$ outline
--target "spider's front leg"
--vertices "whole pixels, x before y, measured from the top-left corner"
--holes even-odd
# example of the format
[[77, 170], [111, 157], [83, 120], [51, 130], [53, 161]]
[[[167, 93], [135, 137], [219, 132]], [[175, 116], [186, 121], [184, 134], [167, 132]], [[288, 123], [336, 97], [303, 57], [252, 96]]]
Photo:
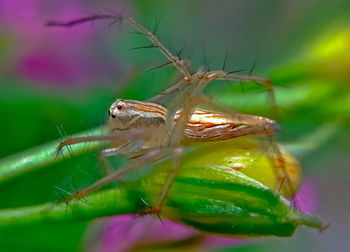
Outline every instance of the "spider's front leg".
[[168, 60], [168, 63], [176, 67], [183, 75], [186, 81], [190, 82], [191, 78], [191, 75], [188, 68], [189, 66], [189, 62], [185, 60], [180, 59], [178, 56], [174, 56], [158, 39], [154, 34], [137, 22], [130, 16], [118, 13], [113, 13], [109, 14], [99, 14], [88, 16], [67, 21], [48, 21], [46, 25], [49, 26], [70, 27], [88, 22], [93, 22], [96, 20], [112, 20], [112, 23], [120, 22], [124, 20], [126, 22], [137, 29], [141, 33], [149, 39], [153, 45], [152, 47], [156, 47]]
[[155, 158], [152, 156], [157, 154], [156, 151], [150, 151], [144, 158], [139, 158], [137, 162], [133, 160], [129, 166], [123, 168], [116, 171], [111, 169], [108, 169], [105, 162], [105, 158], [108, 156], [113, 156], [119, 154], [133, 154], [132, 150], [139, 149], [140, 144], [141, 144], [149, 138], [149, 134], [148, 130], [135, 128], [130, 130], [126, 133], [122, 131], [114, 131], [108, 135], [92, 136], [69, 138], [61, 142], [57, 148], [57, 154], [66, 146], [69, 150], [71, 145], [82, 143], [95, 142], [111, 142], [115, 144], [118, 143], [118, 146], [102, 150], [99, 155], [99, 161], [102, 170], [107, 176], [103, 178], [91, 185], [59, 201], [60, 202], [68, 202], [73, 199], [81, 199], [91, 193], [108, 184], [113, 181], [117, 180], [124, 175], [129, 172], [137, 168], [142, 165], [143, 161]]
[[107, 185], [111, 183], [119, 180], [125, 175], [146, 165], [154, 163], [160, 160], [170, 154], [169, 149], [165, 148], [155, 148], [147, 150], [147, 152], [140, 156], [136, 159], [134, 159], [128, 163], [125, 167], [119, 168], [118, 170], [109, 172], [108, 175], [100, 179], [94, 183], [78, 191], [63, 199], [58, 201], [58, 203], [63, 202], [67, 203], [74, 199], [79, 200], [98, 190]]
[[[149, 39], [155, 47], [157, 47], [162, 54], [168, 59], [170, 63], [174, 66], [183, 74], [186, 81], [190, 81], [191, 79], [191, 75], [188, 68], [189, 62], [185, 61], [187, 60], [182, 60], [178, 57], [173, 55], [158, 39], [154, 34], [149, 31], [144, 27], [133, 19], [132, 17], [125, 15], [121, 15], [122, 18], [137, 29]], [[119, 15], [121, 14], [116, 14]]]

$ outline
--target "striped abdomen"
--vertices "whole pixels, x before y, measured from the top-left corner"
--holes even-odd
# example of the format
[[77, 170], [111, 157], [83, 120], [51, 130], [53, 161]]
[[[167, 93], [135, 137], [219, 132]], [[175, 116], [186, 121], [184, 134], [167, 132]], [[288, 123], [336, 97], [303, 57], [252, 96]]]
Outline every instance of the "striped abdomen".
[[[242, 114], [236, 114], [228, 115], [228, 114], [200, 109], [195, 109], [192, 114], [184, 133], [185, 136], [196, 141], [210, 141], [223, 140], [248, 135], [265, 135], [272, 136], [278, 128], [276, 122], [265, 117]], [[181, 112], [177, 112], [175, 118], [177, 120]]]

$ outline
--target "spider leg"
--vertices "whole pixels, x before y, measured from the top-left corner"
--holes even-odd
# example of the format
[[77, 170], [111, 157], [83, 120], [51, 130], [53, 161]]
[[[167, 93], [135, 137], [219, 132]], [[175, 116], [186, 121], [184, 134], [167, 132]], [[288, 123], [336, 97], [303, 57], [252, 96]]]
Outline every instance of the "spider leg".
[[149, 39], [155, 47], [157, 47], [159, 50], [168, 60], [170, 62], [184, 75], [185, 80], [186, 80], [190, 81], [191, 77], [191, 75], [188, 68], [188, 62], [180, 59], [179, 57], [172, 55], [170, 51], [158, 40], [156, 36], [140, 24], [135, 21], [132, 17], [125, 15], [120, 15], [124, 20], [133, 26], [137, 29]]
[[128, 135], [121, 131], [115, 132], [114, 132], [108, 135], [99, 135], [93, 136], [77, 137], [67, 138], [67, 139], [61, 142], [57, 148], [57, 154], [65, 147], [70, 147], [68, 146], [81, 143], [96, 142], [103, 142], [116, 141], [120, 142], [124, 144], [130, 141], [130, 139], [142, 139], [147, 138], [147, 133], [145, 130], [141, 129], [135, 129], [131, 132], [128, 132]]
[[158, 214], [160, 213], [163, 204], [171, 188], [173, 182], [177, 175], [179, 171], [181, 166], [181, 162], [182, 150], [181, 148], [175, 148], [173, 151], [173, 157], [172, 166], [168, 177], [166, 182], [163, 187], [161, 192], [157, 200], [156, 204], [154, 208], [152, 208], [151, 213]]
[[[129, 141], [128, 143], [122, 144], [116, 147], [109, 148], [101, 150], [99, 153], [98, 158], [99, 162], [102, 172], [106, 175], [115, 169], [108, 168], [111, 167], [107, 164], [106, 160], [106, 157], [114, 156], [120, 154], [128, 154], [130, 159], [134, 159], [142, 155], [148, 151], [140, 149], [141, 143], [142, 143], [141, 139], [133, 139], [138, 141]], [[136, 152], [132, 151], [136, 149]]]
[[[278, 188], [284, 181], [286, 182], [284, 186], [290, 195], [294, 195], [296, 191], [286, 170], [286, 166], [285, 161], [277, 144], [273, 140], [277, 125], [274, 125], [269, 122], [259, 123], [259, 117], [251, 116], [250, 120], [249, 127], [245, 127], [241, 128], [240, 132], [235, 132], [231, 137], [237, 137], [245, 135], [260, 134], [264, 134], [269, 138], [269, 142], [272, 149], [271, 161], [275, 170], [277, 186], [275, 187]], [[276, 117], [277, 113], [277, 108], [273, 86], [272, 81], [268, 78], [256, 76], [246, 75], [231, 73], [226, 73], [223, 71], [212, 71], [204, 74], [204, 76], [210, 80], [229, 80], [248, 81], [255, 82], [265, 87], [266, 87], [272, 102], [273, 108], [273, 113]], [[245, 118], [249, 117], [249, 115], [244, 115]], [[237, 116], [242, 118], [242, 114]]]
[[148, 150], [145, 154], [133, 160], [126, 166], [115, 171], [110, 172], [108, 175], [102, 178], [91, 185], [86, 187], [67, 197], [58, 202], [68, 202], [74, 199], [80, 200], [88, 195], [101, 188], [111, 183], [119, 180], [123, 176], [128, 173], [138, 169], [143, 166], [156, 162], [160, 160], [165, 156], [169, 154], [169, 148], [154, 148]]
[[181, 162], [182, 150], [180, 147], [180, 143], [184, 135], [185, 128], [190, 117], [194, 106], [200, 104], [204, 104], [211, 105], [212, 103], [208, 98], [201, 96], [194, 96], [188, 98], [182, 111], [174, 126], [169, 139], [169, 147], [173, 149], [173, 156], [172, 167], [169, 173], [167, 180], [162, 189], [155, 206], [150, 213], [159, 214], [163, 204], [170, 190], [175, 178], [178, 173], [181, 166]]
[[157, 47], [162, 54], [167, 58], [169, 62], [177, 68], [184, 76], [184, 80], [191, 81], [191, 75], [188, 68], [189, 62], [185, 60], [181, 60], [179, 57], [175, 56], [159, 41], [155, 35], [133, 19], [133, 18], [127, 15], [116, 13], [111, 14], [98, 14], [84, 17], [64, 22], [58, 21], [51, 21], [47, 22], [46, 26], [53, 26], [70, 27], [88, 22], [92, 22], [96, 20], [110, 19], [114, 22], [119, 22], [123, 20], [130, 24], [130, 25], [134, 27], [141, 33], [147, 37], [151, 42], [153, 44], [152, 47]]
[[265, 136], [268, 140], [268, 146], [264, 146], [262, 149], [267, 150], [269, 158], [275, 173], [276, 181], [275, 189], [279, 192], [278, 188], [283, 186], [285, 192], [289, 195], [294, 195], [296, 191], [295, 185], [291, 179], [291, 175], [287, 172], [288, 165], [278, 145], [274, 141], [274, 136], [279, 127], [275, 121], [268, 118], [253, 115], [239, 114], [226, 114], [219, 112], [196, 109], [192, 114], [193, 115], [190, 119], [190, 123], [188, 123], [184, 132], [185, 137], [184, 141], [197, 141], [201, 142], [227, 140], [228, 139], [246, 136]]
[[276, 181], [275, 185], [275, 189], [278, 193], [282, 188], [287, 192], [287, 195], [294, 197], [296, 193], [296, 188], [294, 188], [294, 186], [290, 176], [287, 170], [286, 163], [286, 161], [283, 156], [280, 149], [276, 143], [274, 142], [272, 138], [270, 138], [269, 145], [271, 146], [272, 152], [269, 156], [270, 156], [271, 162], [274, 169]]
[[[250, 135], [265, 135], [271, 144], [275, 157], [271, 156], [271, 161], [275, 170], [276, 179], [277, 183], [286, 180], [289, 194], [294, 195], [295, 191], [289, 176], [286, 170], [284, 158], [277, 144], [273, 142], [273, 137], [278, 126], [274, 121], [264, 117], [240, 114], [232, 114], [228, 115], [218, 112], [212, 112], [216, 118], [220, 116], [227, 119], [224, 124], [210, 125], [210, 127], [203, 126], [202, 128], [197, 127], [191, 128], [188, 122], [192, 120], [191, 115], [197, 111], [192, 109], [198, 104], [202, 104], [217, 108], [222, 106], [213, 103], [209, 98], [202, 96], [194, 96], [188, 98], [171, 132], [169, 143], [169, 146], [174, 147], [173, 160], [172, 168], [169, 174], [169, 176], [162, 190], [155, 206], [152, 212], [159, 214], [163, 203], [167, 196], [174, 180], [181, 166], [181, 149], [175, 147], [178, 147], [184, 135], [198, 141], [215, 141]], [[202, 133], [205, 129], [205, 134]]]
[[272, 103], [273, 109], [273, 116], [276, 117], [278, 113], [277, 112], [277, 106], [276, 101], [275, 94], [272, 81], [269, 78], [257, 76], [248, 75], [232, 73], [227, 73], [223, 71], [212, 71], [206, 73], [205, 76], [210, 79], [234, 81], [254, 82], [265, 87], [268, 93]]
[[127, 154], [127, 152], [123, 147], [127, 144], [124, 144], [117, 147], [110, 148], [104, 149], [99, 152], [98, 158], [99, 166], [103, 174], [105, 175], [109, 174], [113, 170], [107, 162], [106, 159], [106, 157], [110, 156], [114, 156], [120, 154]]

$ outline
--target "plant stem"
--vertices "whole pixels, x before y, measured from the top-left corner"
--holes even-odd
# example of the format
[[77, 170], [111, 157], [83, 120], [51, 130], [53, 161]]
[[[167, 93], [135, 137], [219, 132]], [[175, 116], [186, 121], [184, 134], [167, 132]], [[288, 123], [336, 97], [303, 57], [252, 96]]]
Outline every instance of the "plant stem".
[[[36, 170], [65, 159], [67, 155], [71, 155], [70, 151], [75, 155], [85, 153], [96, 149], [101, 145], [97, 142], [94, 142], [77, 144], [70, 146], [69, 151], [64, 147], [63, 152], [57, 155], [57, 148], [60, 142], [61, 141], [57, 140], [52, 142], [18, 154], [0, 160], [0, 185], [5, 182], [24, 174], [28, 172]], [[101, 135], [104, 130], [101, 126], [98, 128], [94, 129], [83, 132], [73, 136], [74, 137], [90, 135]]]
[[82, 200], [74, 200], [66, 204], [65, 202], [59, 203], [50, 203], [34, 206], [0, 210], [0, 227], [9, 227], [29, 224], [52, 223], [59, 223], [77, 220], [84, 220], [99, 217], [116, 215], [121, 214], [128, 214], [137, 212], [137, 206], [136, 202], [133, 198], [123, 186], [119, 186], [109, 190], [105, 190], [88, 196]]

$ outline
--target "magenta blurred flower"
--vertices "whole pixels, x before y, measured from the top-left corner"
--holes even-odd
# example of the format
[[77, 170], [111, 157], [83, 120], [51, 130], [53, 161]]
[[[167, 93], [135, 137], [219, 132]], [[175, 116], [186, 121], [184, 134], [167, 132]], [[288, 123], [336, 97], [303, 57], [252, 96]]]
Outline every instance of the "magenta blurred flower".
[[[101, 32], [101, 29], [106, 29], [107, 24], [87, 24], [75, 27], [71, 29], [62, 29], [45, 27], [46, 22], [53, 19], [60, 20], [67, 20], [83, 16], [88, 14], [87, 10], [92, 10], [96, 11], [95, 6], [90, 6], [84, 1], [50, 1], [30, 0], [24, 1], [14, 0], [0, 2], [0, 32], [6, 36], [11, 38], [11, 45], [9, 49], [10, 58], [7, 71], [14, 72], [12, 73], [36, 83], [67, 85], [73, 85], [85, 83], [102, 82], [115, 81], [119, 67], [105, 49], [99, 45], [106, 42], [107, 38], [101, 36], [109, 34]], [[117, 9], [122, 6], [106, 6], [106, 9]]]
[[295, 208], [301, 212], [308, 213], [315, 213], [317, 208], [317, 194], [318, 196], [317, 190], [317, 186], [313, 180], [309, 178], [304, 178], [301, 186], [299, 190], [294, 199], [291, 201]]
[[172, 244], [182, 245], [186, 248], [194, 248], [198, 249], [203, 248], [207, 249], [221, 247], [230, 246], [243, 243], [245, 240], [239, 239], [222, 237], [213, 235], [205, 235], [190, 227], [167, 220], [163, 220], [161, 221], [153, 216], [145, 216], [141, 217], [133, 215], [122, 215], [111, 218], [103, 229], [101, 236], [94, 250], [95, 251], [115, 252], [118, 251], [127, 251], [133, 248], [149, 248], [166, 245], [170, 249]]

